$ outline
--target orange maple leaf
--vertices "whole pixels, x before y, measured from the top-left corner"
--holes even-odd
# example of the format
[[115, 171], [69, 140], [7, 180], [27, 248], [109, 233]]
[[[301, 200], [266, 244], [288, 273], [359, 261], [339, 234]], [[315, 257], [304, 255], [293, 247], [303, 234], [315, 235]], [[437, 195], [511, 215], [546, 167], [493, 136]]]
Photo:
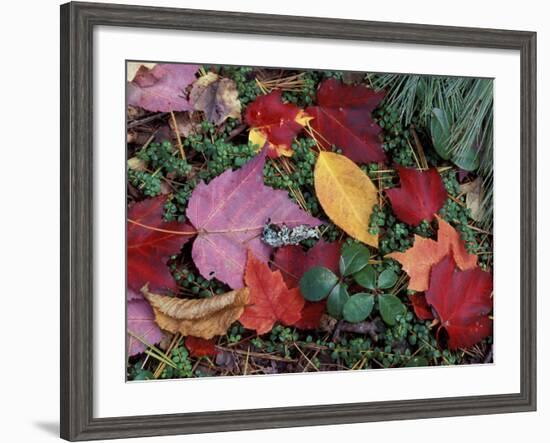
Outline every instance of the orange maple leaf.
[[477, 255], [468, 253], [462, 240], [459, 233], [449, 224], [439, 217], [437, 217], [439, 226], [438, 231], [438, 237], [437, 241], [419, 236], [415, 235], [414, 245], [404, 252], [396, 252], [388, 254], [387, 257], [393, 258], [401, 264], [405, 273], [406, 271], [410, 278], [408, 289], [419, 291], [426, 291], [429, 286], [429, 280], [431, 268], [440, 261], [448, 254], [452, 254], [455, 261], [459, 269], [464, 270], [470, 269], [476, 266], [477, 262]]
[[256, 330], [259, 335], [270, 331], [274, 325], [278, 321], [286, 325], [292, 325], [300, 320], [305, 301], [300, 292], [299, 288], [288, 289], [280, 271], [271, 271], [269, 267], [254, 256], [249, 249], [245, 277], [245, 282], [250, 292], [248, 305], [239, 320], [245, 328]]

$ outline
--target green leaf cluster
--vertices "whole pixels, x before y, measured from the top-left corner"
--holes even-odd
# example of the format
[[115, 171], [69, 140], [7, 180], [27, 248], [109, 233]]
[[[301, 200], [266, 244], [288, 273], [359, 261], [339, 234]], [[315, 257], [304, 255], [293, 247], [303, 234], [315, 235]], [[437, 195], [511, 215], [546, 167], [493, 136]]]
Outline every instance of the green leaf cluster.
[[[343, 246], [339, 263], [339, 276], [325, 267], [315, 267], [307, 271], [302, 277], [299, 284], [301, 292], [306, 299], [313, 302], [327, 299], [327, 312], [336, 319], [342, 318], [351, 323], [358, 323], [368, 318], [376, 305], [383, 320], [390, 325], [395, 324], [397, 316], [403, 314], [406, 309], [400, 299], [394, 295], [381, 293], [384, 290], [391, 289], [396, 283], [398, 279], [397, 273], [392, 268], [387, 268], [378, 273], [373, 266], [369, 264], [370, 252], [367, 247], [359, 243], [348, 243]], [[357, 292], [349, 296], [349, 284], [356, 284], [372, 292]]]

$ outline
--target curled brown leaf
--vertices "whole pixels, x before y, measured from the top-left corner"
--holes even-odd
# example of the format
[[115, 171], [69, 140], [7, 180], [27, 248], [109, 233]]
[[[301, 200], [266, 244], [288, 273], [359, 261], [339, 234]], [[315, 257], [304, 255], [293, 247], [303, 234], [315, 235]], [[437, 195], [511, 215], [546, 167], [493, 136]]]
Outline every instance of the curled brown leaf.
[[249, 288], [244, 288], [204, 299], [185, 299], [150, 293], [146, 285], [141, 291], [152, 307], [155, 314], [155, 321], [161, 329], [174, 333], [178, 332], [185, 336], [191, 336], [209, 339], [217, 335], [225, 334], [230, 325], [240, 317], [249, 299]]

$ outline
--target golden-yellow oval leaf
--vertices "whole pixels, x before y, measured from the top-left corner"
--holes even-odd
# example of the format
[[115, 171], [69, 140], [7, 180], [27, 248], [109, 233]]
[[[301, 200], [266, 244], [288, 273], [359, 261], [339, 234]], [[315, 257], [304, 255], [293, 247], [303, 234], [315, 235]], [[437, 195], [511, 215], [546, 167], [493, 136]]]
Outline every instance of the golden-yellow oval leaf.
[[377, 248], [378, 244], [378, 236], [369, 233], [370, 216], [377, 201], [378, 190], [366, 174], [352, 161], [345, 156], [329, 152], [321, 152], [316, 163], [314, 177], [316, 194], [325, 212], [334, 223], [352, 237], [362, 242]]

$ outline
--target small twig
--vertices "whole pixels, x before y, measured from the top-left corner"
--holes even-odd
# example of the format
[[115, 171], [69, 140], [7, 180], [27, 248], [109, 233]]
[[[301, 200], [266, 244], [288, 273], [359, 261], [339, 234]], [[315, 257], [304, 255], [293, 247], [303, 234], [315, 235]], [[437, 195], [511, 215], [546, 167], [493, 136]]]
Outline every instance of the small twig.
[[247, 355], [247, 353], [252, 357], [256, 357], [262, 359], [278, 361], [294, 363], [298, 360], [290, 359], [269, 354], [265, 354], [254, 352], [250, 352], [244, 351], [237, 349], [231, 349], [218, 346], [219, 349], [224, 350], [229, 352], [233, 352], [242, 355]]
[[310, 364], [315, 370], [315, 371], [319, 371], [319, 370], [315, 365], [306, 355], [295, 342], [293, 344], [294, 346], [299, 352], [307, 361], [308, 363], [304, 369], [303, 372], [307, 372], [306, 371]]
[[141, 119], [132, 121], [127, 123], [127, 129], [131, 129], [138, 126], [145, 124], [160, 118], [165, 117], [168, 113], [164, 112], [148, 116]]
[[414, 125], [411, 125], [411, 130], [415, 144], [416, 147], [420, 158], [421, 164], [424, 169], [428, 169], [428, 164], [425, 155], [423, 147], [417, 134]]
[[250, 346], [247, 346], [246, 356], [243, 371], [243, 375], [247, 375], [248, 365], [249, 365], [250, 351]]
[[422, 166], [418, 158], [412, 145], [408, 139], [407, 142], [407, 143], [409, 147], [414, 158], [415, 162], [417, 166], [417, 169], [422, 170]]
[[182, 160], [186, 160], [186, 158], [184, 150], [179, 132], [177, 122], [175, 115], [173, 111], [170, 112], [170, 113], [173, 125], [173, 129], [176, 136], [178, 147]]
[[[180, 340], [181, 336], [178, 332], [173, 338], [168, 348], [167, 349], [165, 354], [169, 357], [170, 352], [171, 352]], [[153, 375], [155, 379], [159, 378], [163, 371], [166, 365], [166, 363], [165, 362], [161, 362], [157, 367]]]
[[230, 132], [228, 138], [227, 136], [227, 141], [231, 141], [232, 140], [244, 131], [247, 127], [247, 125], [245, 124], [241, 124], [235, 128]]
[[459, 205], [463, 207], [467, 206], [461, 201], [457, 198], [449, 194], [447, 194], [448, 198], [450, 199]]

